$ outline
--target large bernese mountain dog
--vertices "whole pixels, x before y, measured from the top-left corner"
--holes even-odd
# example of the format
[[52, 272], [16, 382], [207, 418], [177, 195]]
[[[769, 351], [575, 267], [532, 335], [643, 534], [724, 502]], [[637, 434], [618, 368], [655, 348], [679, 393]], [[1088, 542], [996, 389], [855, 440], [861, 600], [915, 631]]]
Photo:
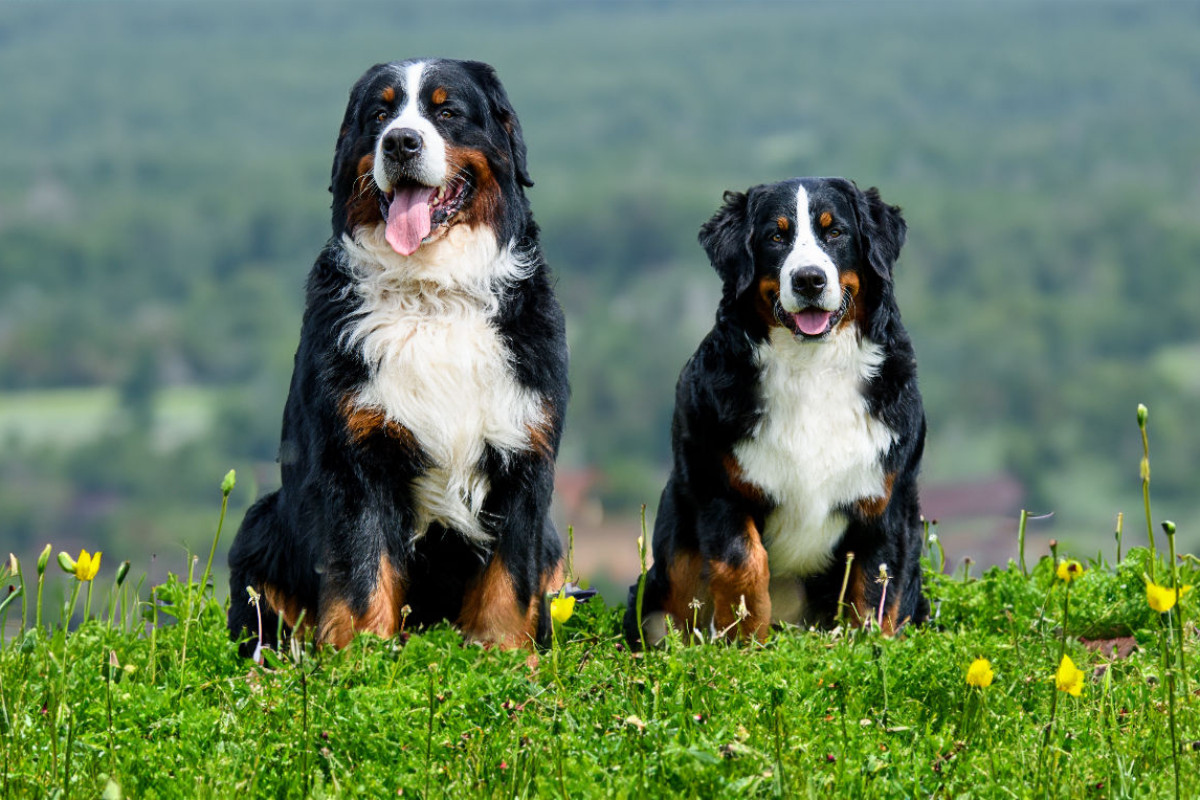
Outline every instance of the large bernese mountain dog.
[[[926, 429], [913, 352], [893, 295], [893, 269], [907, 230], [898, 208], [884, 203], [875, 189], [860, 191], [851, 181], [835, 178], [801, 178], [725, 194], [725, 205], [702, 227], [699, 239], [724, 283], [715, 325], [683, 369], [677, 385], [672, 433], [673, 468], [659, 503], [653, 539], [653, 563], [644, 585], [642, 631], [637, 630], [637, 584], [631, 590], [624, 631], [631, 647], [657, 643], [665, 634], [666, 617], [691, 639], [716, 635], [764, 640], [771, 624], [828, 625], [839, 617], [839, 596], [847, 605], [844, 618], [862, 625], [870, 619], [889, 632], [928, 616], [918, 564], [922, 543], [916, 484]], [[847, 553], [855, 554], [847, 577]], [[887, 571], [885, 599], [881, 568]]]
[[[248, 512], [229, 554], [231, 602], [227, 625], [245, 655], [274, 644], [279, 623], [291, 630], [302, 615], [321, 643], [342, 647], [360, 630], [388, 636], [409, 627], [450, 619], [468, 639], [512, 647], [545, 640], [550, 629], [543, 596], [560, 581], [561, 544], [548, 516], [554, 468], [568, 394], [564, 325], [523, 187], [531, 187], [520, 123], [493, 68], [480, 62], [433, 59], [375, 65], [354, 85], [338, 138], [332, 172], [332, 233], [308, 278], [306, 309], [282, 426], [281, 488], [257, 501]], [[247, 586], [259, 593], [259, 610], [252, 606]]]

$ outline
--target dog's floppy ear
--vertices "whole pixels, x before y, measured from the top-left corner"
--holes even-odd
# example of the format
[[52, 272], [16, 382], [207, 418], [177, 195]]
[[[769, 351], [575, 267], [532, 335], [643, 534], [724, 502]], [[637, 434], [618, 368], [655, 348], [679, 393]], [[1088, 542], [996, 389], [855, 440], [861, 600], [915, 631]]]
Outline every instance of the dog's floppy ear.
[[527, 150], [518, 118], [493, 67], [485, 63], [476, 61], [466, 61], [465, 66], [477, 79], [491, 106], [496, 120], [507, 134], [512, 155], [515, 177], [522, 186], [529, 187], [534, 185], [527, 168]]
[[386, 64], [376, 64], [365, 72], [350, 90], [349, 97], [337, 140], [329, 190], [331, 194], [338, 183], [339, 176], [346, 165], [357, 133], [356, 112], [369, 82]]
[[699, 241], [708, 255], [713, 266], [723, 280], [723, 293], [726, 298], [736, 297], [745, 291], [753, 281], [754, 271], [753, 258], [750, 246], [750, 230], [748, 214], [748, 193], [726, 191], [723, 196], [724, 204], [709, 221], [700, 228]]
[[891, 282], [894, 265], [905, 241], [907, 226], [901, 215], [901, 208], [885, 203], [881, 198], [877, 188], [872, 187], [861, 193], [859, 201], [859, 217], [867, 247], [867, 260], [875, 272], [885, 281]]

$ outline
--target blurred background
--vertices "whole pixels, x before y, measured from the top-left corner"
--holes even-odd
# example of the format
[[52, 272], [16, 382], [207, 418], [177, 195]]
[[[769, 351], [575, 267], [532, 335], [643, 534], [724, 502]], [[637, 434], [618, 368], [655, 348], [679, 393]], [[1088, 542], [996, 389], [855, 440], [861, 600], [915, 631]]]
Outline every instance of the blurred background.
[[616, 600], [636, 570], [640, 504], [651, 523], [668, 464], [671, 405], [678, 369], [711, 325], [720, 285], [695, 241], [698, 228], [719, 206], [722, 191], [799, 175], [847, 175], [904, 208], [910, 235], [896, 272], [901, 310], [916, 343], [930, 429], [922, 495], [953, 565], [999, 563], [1015, 555], [1019, 509], [1055, 514], [1030, 526], [1031, 556], [1052, 536], [1074, 555], [1113, 554], [1116, 513], [1126, 512], [1126, 546], [1145, 543], [1135, 405], [1149, 405], [1155, 520], [1176, 519], [1183, 549], [1197, 549], [1200, 373], [1200, 8], [1194, 4], [933, 1], [914, 3], [595, 2], [455, 3], [7, 3], [0, 6], [0, 545], [30, 565], [46, 541], [58, 550], [103, 549], [106, 572], [127, 558], [138, 572], [185, 571], [186, 552], [208, 554], [227, 468], [239, 471], [221, 553], [250, 501], [277, 485], [276, 445], [309, 266], [329, 233], [327, 175], [349, 87], [370, 64], [424, 54], [480, 59], [495, 65], [523, 122], [535, 186], [529, 193], [568, 318], [573, 394], [559, 468], [557, 519], [577, 532], [577, 568]]

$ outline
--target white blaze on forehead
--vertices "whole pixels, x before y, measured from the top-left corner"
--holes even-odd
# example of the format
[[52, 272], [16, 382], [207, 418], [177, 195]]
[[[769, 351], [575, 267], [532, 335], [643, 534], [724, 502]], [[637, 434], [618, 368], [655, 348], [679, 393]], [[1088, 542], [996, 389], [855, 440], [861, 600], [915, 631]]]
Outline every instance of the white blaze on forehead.
[[[785, 260], [780, 273], [780, 303], [787, 312], [796, 313], [810, 305], [816, 305], [826, 310], [835, 310], [841, 305], [841, 291], [837, 266], [821, 246], [817, 235], [812, 226], [809, 194], [801, 183], [797, 188], [796, 203], [796, 234], [792, 249]], [[825, 271], [826, 285], [824, 292], [814, 301], [799, 298], [793, 291], [792, 280], [795, 272], [804, 267], [818, 267]]]
[[419, 61], [402, 66], [400, 75], [403, 93], [401, 111], [381, 132], [376, 144], [373, 176], [376, 183], [383, 192], [390, 192], [393, 188], [384, 170], [382, 143], [384, 138], [390, 131], [405, 128], [414, 130], [421, 135], [424, 145], [423, 150], [411, 167], [411, 174], [414, 179], [427, 186], [443, 186], [447, 176], [446, 151], [445, 141], [430, 120], [421, 113], [420, 93], [425, 77], [427, 62]]

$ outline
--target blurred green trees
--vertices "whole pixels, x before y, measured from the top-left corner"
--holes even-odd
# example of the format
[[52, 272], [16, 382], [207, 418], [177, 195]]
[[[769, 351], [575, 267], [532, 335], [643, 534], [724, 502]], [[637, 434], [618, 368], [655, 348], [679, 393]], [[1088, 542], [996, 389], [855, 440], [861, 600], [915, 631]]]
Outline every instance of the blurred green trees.
[[[1083, 531], [1101, 523], [1134, 479], [1137, 443], [1130, 410], [1141, 400], [1154, 409], [1156, 497], [1193, 511], [1200, 432], [1190, 419], [1200, 397], [1200, 270], [1200, 102], [1200, 11], [1189, 5], [1039, 3], [879, 5], [526, 3], [410, 8], [406, 4], [261, 6], [181, 4], [71, 5], [69, 13], [25, 4], [0, 7], [0, 390], [119, 386], [123, 411], [107, 417], [103, 433], [72, 448], [23, 435], [21, 419], [0, 420], [0, 529], [30, 540], [97, 520], [128, 533], [133, 520], [187, 518], [193, 494], [228, 467], [271, 461], [299, 323], [305, 274], [328, 231], [328, 169], [349, 84], [373, 62], [429, 53], [478, 58], [495, 64], [522, 119], [536, 186], [529, 192], [568, 317], [573, 389], [563, 467], [599, 466], [608, 507], [628, 510], [657, 500], [677, 370], [711, 323], [719, 286], [694, 238], [725, 190], [800, 174], [846, 174], [905, 208], [911, 236], [896, 273], [901, 306], [917, 345], [932, 430], [925, 475], [933, 481], [1013, 471], [1031, 491], [1031, 503], [1060, 510], [1059, 522]], [[209, 423], [183, 445], [166, 433], [154, 400], [165, 386], [203, 389]]]

